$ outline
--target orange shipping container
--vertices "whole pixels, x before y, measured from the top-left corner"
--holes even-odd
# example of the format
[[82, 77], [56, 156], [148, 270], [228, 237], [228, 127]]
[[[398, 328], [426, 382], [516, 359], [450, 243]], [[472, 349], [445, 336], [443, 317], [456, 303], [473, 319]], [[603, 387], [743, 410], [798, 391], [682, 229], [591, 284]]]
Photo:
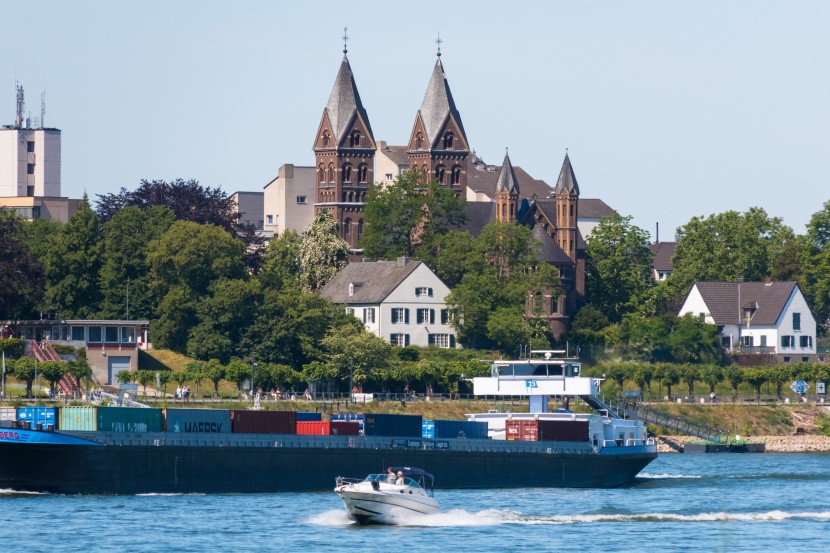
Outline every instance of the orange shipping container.
[[505, 420], [506, 440], [529, 441], [538, 441], [538, 421], [532, 420]]
[[297, 435], [329, 435], [330, 431], [330, 422], [326, 421], [297, 421]]

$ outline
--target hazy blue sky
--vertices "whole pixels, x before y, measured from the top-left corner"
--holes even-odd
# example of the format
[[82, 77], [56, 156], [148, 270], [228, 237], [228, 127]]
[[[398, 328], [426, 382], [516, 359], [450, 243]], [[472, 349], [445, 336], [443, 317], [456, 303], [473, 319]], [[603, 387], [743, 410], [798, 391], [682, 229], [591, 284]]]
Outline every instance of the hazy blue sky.
[[349, 59], [376, 138], [394, 144], [406, 143], [435, 61], [435, 37], [440, 30], [444, 66], [472, 147], [489, 163], [500, 163], [507, 146], [513, 163], [553, 185], [567, 147], [584, 197], [601, 199], [651, 233], [659, 221], [661, 239], [668, 240], [690, 217], [759, 205], [801, 234], [811, 214], [830, 198], [827, 173], [830, 119], [830, 2], [704, 1], [685, 2], [435, 1], [194, 2], [35, 1], [3, 3], [0, 53], [0, 124], [14, 122], [14, 78], [25, 86], [28, 110], [39, 117], [41, 89], [47, 89], [46, 124], [62, 129], [62, 193], [73, 198], [135, 188], [140, 179], [193, 178], [228, 192], [263, 189], [283, 163], [313, 165], [312, 143], [341, 60], [343, 26], [349, 26]]

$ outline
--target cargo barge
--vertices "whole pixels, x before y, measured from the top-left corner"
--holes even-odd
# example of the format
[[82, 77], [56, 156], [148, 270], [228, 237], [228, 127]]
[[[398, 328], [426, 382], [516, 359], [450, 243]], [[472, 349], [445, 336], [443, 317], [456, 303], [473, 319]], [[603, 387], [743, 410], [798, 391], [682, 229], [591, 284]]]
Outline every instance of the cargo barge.
[[[296, 412], [183, 410], [169, 409], [163, 417], [160, 409], [98, 408], [94, 417], [82, 408], [57, 417], [57, 426], [29, 421], [20, 428], [0, 428], [0, 488], [21, 491], [73, 494], [213, 493], [297, 492], [329, 490], [337, 475], [375, 473], [393, 465], [426, 467], [436, 478], [436, 486], [462, 489], [541, 487], [610, 488], [632, 485], [638, 473], [658, 455], [655, 441], [647, 436], [643, 423], [618, 418], [598, 400], [599, 380], [578, 377], [578, 364], [547, 359], [494, 364], [491, 378], [473, 379], [477, 395], [530, 395], [531, 413], [493, 413], [468, 415], [469, 421], [433, 425], [433, 438], [418, 415], [365, 415], [362, 435], [356, 422], [325, 421], [310, 426], [307, 434], [299, 434]], [[592, 415], [567, 412], [546, 413], [548, 395], [578, 396], [598, 408]], [[317, 435], [328, 427], [330, 435]]]

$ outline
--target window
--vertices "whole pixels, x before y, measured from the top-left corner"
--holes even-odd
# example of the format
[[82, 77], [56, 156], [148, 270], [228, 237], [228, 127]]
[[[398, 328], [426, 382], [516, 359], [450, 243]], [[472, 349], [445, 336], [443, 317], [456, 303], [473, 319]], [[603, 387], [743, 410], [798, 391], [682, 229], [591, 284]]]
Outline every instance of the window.
[[423, 142], [423, 137], [422, 133], [419, 132], [416, 136], [416, 141], [415, 139], [416, 145], [416, 149], [420, 150], [421, 148], [422, 150]]
[[798, 312], [793, 312], [792, 315], [792, 322], [793, 330], [796, 331], [800, 331], [801, 329], [801, 324], [800, 313]]
[[767, 337], [766, 335], [762, 335], [760, 338], [760, 346], [762, 347], [766, 347], [767, 345]]
[[396, 333], [390, 335], [390, 344], [402, 347], [408, 346], [410, 341], [409, 338], [409, 334]]
[[754, 337], [752, 336], [743, 336], [742, 339], [742, 345], [745, 347], [752, 347], [754, 344]]
[[353, 283], [349, 283], [348, 292], [349, 297], [353, 296], [354, 292], [354, 285]]
[[35, 173], [35, 164], [30, 163], [28, 164], [27, 165], [27, 174], [31, 174], [30, 175]]
[[405, 308], [392, 308], [392, 323], [395, 324], [401, 323], [404, 324], [408, 324], [409, 320], [409, 310]]
[[257, 220], [257, 229], [262, 229], [263, 227], [263, 220]]
[[32, 153], [35, 152], [35, 143], [32, 141], [28, 141], [27, 144], [27, 151], [28, 153]]
[[441, 348], [450, 348], [450, 334], [430, 334], [428, 344], [434, 346]]
[[783, 359], [785, 363], [787, 363], [791, 362], [791, 358], [789, 356], [785, 356]]
[[461, 167], [456, 165], [452, 168], [451, 177], [451, 185], [459, 185], [461, 177]]
[[365, 308], [363, 312], [363, 323], [375, 323], [375, 308]]
[[701, 322], [705, 322], [706, 317], [706, 313], [702, 312], [698, 314], [698, 317]]
[[98, 326], [90, 326], [88, 329], [88, 342], [93, 343], [98, 343], [102, 342], [102, 327]]
[[788, 347], [795, 347], [795, 343], [794, 336], [787, 335], [783, 335], [781, 338], [781, 346], [785, 348]]
[[452, 149], [453, 145], [453, 134], [451, 133], [446, 133], [444, 137], [444, 148], [447, 149]]
[[722, 347], [727, 348], [731, 347], [731, 336], [722, 336]]
[[106, 326], [105, 329], [105, 342], [110, 343], [119, 343], [119, 328], [115, 326]]
[[812, 346], [812, 336], [800, 336], [800, 347], [803, 348], [811, 348]]
[[368, 166], [365, 164], [361, 164], [358, 169], [358, 182], [362, 183], [366, 183], [368, 178]]
[[385, 176], [385, 180], [388, 182], [392, 182], [393, 180], [393, 174], [389, 173], [388, 172]]
[[351, 182], [351, 165], [347, 164], [343, 166], [343, 182]]
[[445, 168], [443, 165], [439, 165], [436, 169], [435, 172], [435, 177], [438, 183], [442, 185], [446, 184], [445, 183]]
[[433, 295], [433, 291], [432, 288], [426, 287], [417, 287], [416, 290], [416, 296], [420, 297], [423, 296], [427, 296], [431, 297]]
[[359, 147], [360, 145], [360, 138], [361, 140], [360, 134], [357, 130], [351, 134], [350, 139], [350, 146], [353, 147]]
[[434, 309], [424, 308], [418, 308], [416, 312], [417, 316], [417, 324], [434, 324], [434, 316], [435, 312]]
[[273, 223], [273, 215], [267, 215], [266, 218], [267, 224], [272, 225]]
[[354, 316], [354, 309], [352, 308], [346, 308], [345, 310], [346, 314]]
[[298, 196], [297, 195], [296, 200], [297, 205], [306, 205], [307, 203], [307, 196]]
[[329, 132], [325, 131], [323, 134], [322, 139], [322, 144], [324, 147], [329, 146], [330, 138]]
[[72, 326], [71, 329], [71, 341], [84, 341], [85, 335], [85, 327], [81, 326]]
[[121, 342], [130, 344], [135, 343], [136, 339], [135, 338], [136, 334], [135, 333], [135, 327], [121, 327]]
[[441, 323], [445, 325], [448, 324], [450, 320], [449, 313], [448, 309], [441, 309], [440, 311]]

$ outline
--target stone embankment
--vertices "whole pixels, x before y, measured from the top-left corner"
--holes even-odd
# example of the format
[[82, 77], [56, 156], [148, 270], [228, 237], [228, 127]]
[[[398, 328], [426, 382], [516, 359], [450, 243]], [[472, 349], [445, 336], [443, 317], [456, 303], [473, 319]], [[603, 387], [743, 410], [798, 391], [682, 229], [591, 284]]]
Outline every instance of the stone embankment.
[[[744, 436], [740, 438], [748, 442], [766, 442], [766, 452], [800, 453], [805, 452], [830, 452], [830, 436], [804, 434], [798, 435], [780, 436]], [[684, 444], [688, 441], [700, 441], [700, 438], [689, 436], [658, 436], [658, 453], [671, 453], [682, 452]]]

